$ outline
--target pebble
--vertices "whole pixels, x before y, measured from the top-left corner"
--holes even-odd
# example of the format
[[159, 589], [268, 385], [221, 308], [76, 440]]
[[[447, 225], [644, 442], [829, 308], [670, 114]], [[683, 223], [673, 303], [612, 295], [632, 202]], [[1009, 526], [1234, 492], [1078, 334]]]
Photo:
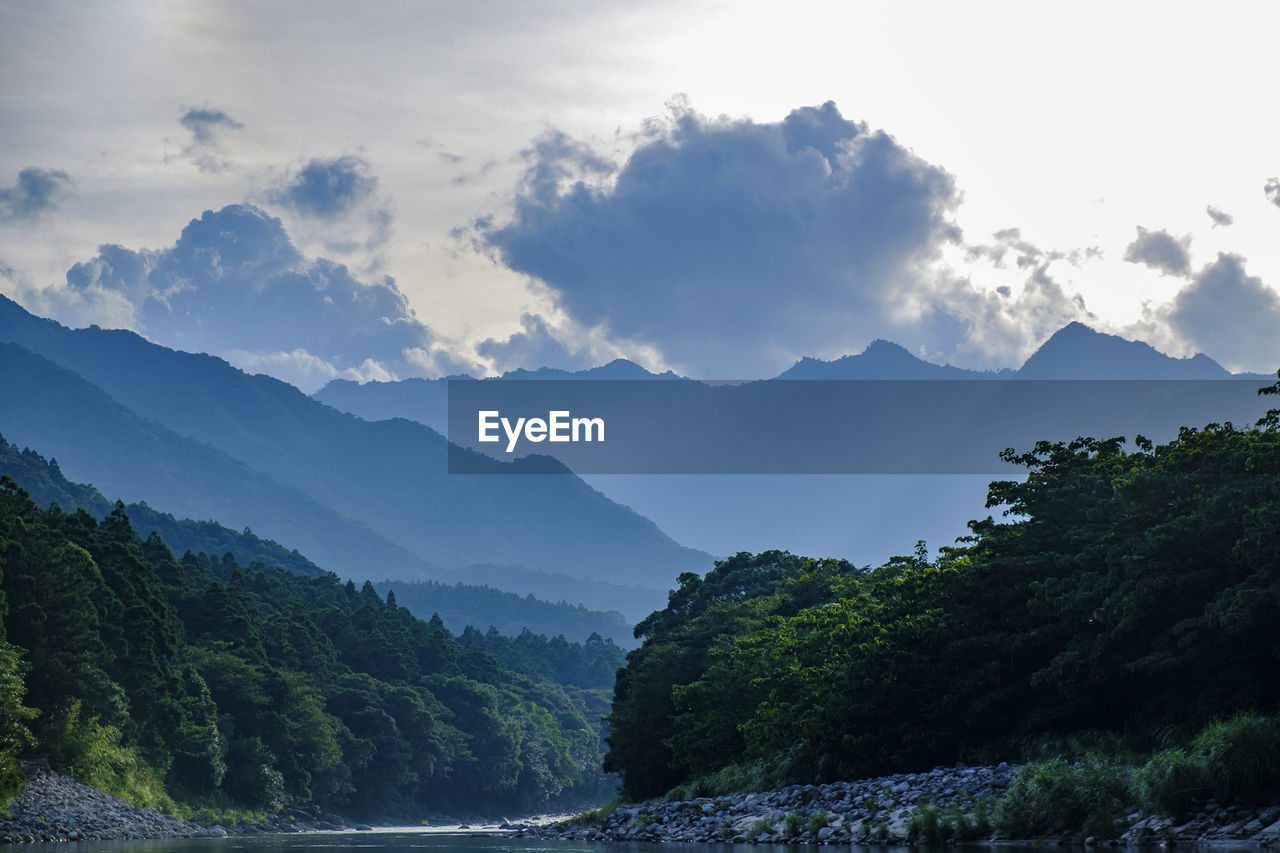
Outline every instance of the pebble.
[[206, 830], [196, 824], [148, 809], [135, 807], [122, 799], [83, 785], [65, 776], [47, 770], [31, 776], [22, 792], [7, 806], [8, 816], [0, 821], [0, 842], [16, 843], [192, 837]]
[[[825, 785], [791, 786], [778, 791], [728, 795], [677, 802], [651, 801], [619, 808], [595, 825], [581, 825], [571, 821], [523, 828], [519, 834], [540, 838], [624, 842], [670, 842], [849, 845], [910, 843], [911, 826], [918, 808], [925, 804], [944, 810], [956, 807], [972, 820], [979, 801], [985, 801], [991, 814], [1017, 775], [1019, 766], [1005, 762], [989, 767], [937, 767], [928, 773], [902, 774]], [[1085, 841], [1095, 846], [1192, 844], [1197, 842], [1250, 841], [1264, 847], [1280, 843], [1280, 803], [1259, 809], [1225, 809], [1210, 800], [1199, 815], [1176, 826], [1170, 819], [1139, 812], [1128, 815], [1126, 830], [1117, 838], [1091, 837]]]

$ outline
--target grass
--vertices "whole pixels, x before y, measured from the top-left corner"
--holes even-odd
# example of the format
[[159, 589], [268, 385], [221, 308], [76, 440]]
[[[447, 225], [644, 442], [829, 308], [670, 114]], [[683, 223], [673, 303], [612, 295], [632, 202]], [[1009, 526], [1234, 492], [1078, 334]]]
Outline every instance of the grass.
[[972, 815], [953, 804], [943, 810], [932, 804], [923, 804], [917, 807], [908, 824], [908, 838], [912, 841], [920, 841], [929, 846], [940, 846], [953, 841], [967, 842], [990, 838], [993, 830], [991, 819], [992, 806], [989, 799], [985, 798], [976, 802]]
[[1280, 717], [1247, 712], [1210, 724], [1200, 731], [1188, 748], [1174, 748], [1155, 753], [1134, 775], [1139, 800], [1144, 807], [1167, 816], [1182, 816], [1211, 797], [1219, 802], [1245, 806], [1267, 804], [1280, 792]]
[[715, 772], [686, 782], [670, 790], [663, 799], [668, 802], [715, 797], [732, 794], [765, 791], [775, 788], [778, 781], [764, 762], [759, 761], [746, 764], [735, 764], [729, 765]]
[[824, 828], [828, 825], [831, 819], [831, 815], [824, 811], [819, 811], [811, 815], [807, 823], [806, 829], [810, 834], [815, 836]]
[[1059, 834], [1067, 836], [1113, 838], [1119, 835], [1119, 822], [1134, 801], [1130, 772], [1127, 768], [1096, 755], [1090, 755], [1073, 764], [1062, 758], [1033, 762], [1023, 767], [996, 808], [995, 823], [1004, 838], [1027, 839]]
[[571, 819], [573, 823], [586, 826], [597, 826], [602, 824], [621, 804], [621, 799], [616, 799], [596, 809], [583, 812], [576, 815]]

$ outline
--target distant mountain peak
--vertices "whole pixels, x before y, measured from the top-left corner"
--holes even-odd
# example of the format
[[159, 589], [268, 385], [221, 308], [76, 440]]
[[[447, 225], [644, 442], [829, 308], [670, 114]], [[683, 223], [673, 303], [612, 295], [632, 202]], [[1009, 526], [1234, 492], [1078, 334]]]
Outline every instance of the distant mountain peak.
[[937, 365], [919, 358], [901, 345], [884, 339], [874, 339], [859, 355], [848, 355], [829, 361], [808, 357], [802, 358], [780, 375], [776, 379], [842, 380], [847, 379], [940, 379], [973, 378], [983, 374], [948, 365]]
[[1073, 321], [1057, 331], [1045, 341], [1016, 373], [1021, 378], [1068, 379], [1216, 379], [1230, 376], [1229, 372], [1206, 355], [1198, 354], [1189, 358], [1176, 358], [1160, 352], [1148, 344], [1097, 331], [1079, 321]]

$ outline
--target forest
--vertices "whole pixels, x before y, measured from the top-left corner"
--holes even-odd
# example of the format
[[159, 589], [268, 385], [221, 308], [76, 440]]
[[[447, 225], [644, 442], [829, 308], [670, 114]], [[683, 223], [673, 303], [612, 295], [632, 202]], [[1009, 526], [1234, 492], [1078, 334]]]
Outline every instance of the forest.
[[[293, 562], [292, 569], [203, 552], [176, 555], [157, 532], [140, 538], [124, 506], [62, 511], [58, 497], [75, 498], [54, 465], [29, 452], [19, 455], [33, 482], [55, 502], [42, 508], [9, 478], [0, 479], [0, 788], [18, 785], [14, 756], [37, 753], [79, 779], [140, 802], [192, 814], [308, 805], [370, 820], [406, 820], [434, 814], [530, 812], [611, 798], [620, 777], [624, 799], [848, 779], [955, 764], [1018, 760], [1040, 745], [1080, 740], [1139, 748], [1176, 794], [1190, 753], [1156, 752], [1243, 711], [1275, 716], [1280, 700], [1280, 408], [1248, 428], [1226, 423], [1184, 429], [1165, 445], [1142, 438], [1083, 438], [1004, 452], [1027, 476], [990, 484], [986, 518], [970, 522], [970, 536], [931, 555], [925, 545], [876, 567], [773, 551], [721, 559], [708, 574], [681, 573], [666, 606], [635, 625], [639, 647], [627, 653], [597, 634], [580, 644], [530, 633], [450, 632], [439, 618], [419, 619], [387, 593]], [[1273, 769], [1280, 741], [1263, 749]]]
[[[102, 516], [38, 505], [7, 476], [0, 483], [0, 787], [7, 796], [20, 783], [15, 756], [45, 755], [55, 769], [141, 804], [210, 818], [231, 811], [264, 813], [304, 805], [366, 820], [416, 820], [440, 815], [524, 813], [607, 799], [616, 783], [600, 770], [602, 718], [622, 650], [594, 634], [584, 644], [525, 632], [512, 637], [468, 627], [456, 636], [438, 618], [420, 619], [366, 582], [362, 587], [324, 571], [303, 574], [226, 554], [174, 553], [156, 532], [141, 539], [120, 502]], [[52, 466], [46, 479], [64, 482]]]
[[[624, 797], [638, 801], [666, 793], [758, 789], [929, 769], [933, 766], [1017, 759], [1038, 743], [1099, 738], [1151, 750], [1186, 740], [1206, 725], [1240, 711], [1275, 714], [1280, 698], [1280, 410], [1271, 410], [1255, 427], [1241, 428], [1226, 423], [1186, 429], [1162, 446], [1141, 438], [1081, 438], [1002, 454], [1026, 470], [1025, 480], [992, 482], [986, 506], [994, 514], [970, 523], [971, 535], [931, 556], [924, 546], [875, 568], [772, 552], [720, 560], [705, 577], [683, 573], [666, 606], [636, 625], [640, 647], [630, 652], [615, 686], [605, 767], [622, 775]], [[1280, 394], [1280, 382], [1259, 393]]]

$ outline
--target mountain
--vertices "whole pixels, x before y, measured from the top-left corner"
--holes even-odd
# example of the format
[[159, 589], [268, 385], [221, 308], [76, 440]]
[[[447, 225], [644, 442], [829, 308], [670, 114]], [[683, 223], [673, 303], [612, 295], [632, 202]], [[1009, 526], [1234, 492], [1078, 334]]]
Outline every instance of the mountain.
[[[1231, 373], [1203, 353], [1187, 358], [1174, 358], [1158, 351], [1146, 343], [1098, 332], [1078, 322], [1072, 322], [1051, 336], [1016, 372], [1018, 379], [1099, 379], [1190, 380], [1231, 378]], [[1247, 378], [1267, 378], [1251, 375]]]
[[898, 344], [879, 339], [872, 342], [860, 355], [849, 355], [830, 361], [805, 357], [775, 378], [795, 380], [869, 380], [962, 379], [987, 378], [996, 374], [968, 370], [948, 365], [936, 365], [918, 358]]
[[[762, 475], [706, 476], [585, 475], [589, 484], [654, 520], [678, 540], [721, 555], [785, 548], [794, 552], [847, 558], [860, 564], [881, 562], [896, 554], [908, 554], [917, 538], [944, 545], [967, 532], [966, 521], [987, 514], [984, 506], [990, 475], [952, 475], [935, 477]], [[1205, 356], [1180, 360], [1161, 354], [1145, 344], [1130, 342], [1072, 323], [1053, 336], [1023, 370], [976, 371], [926, 362], [895, 343], [876, 340], [862, 353], [833, 360], [803, 359], [776, 378], [832, 380], [1004, 380], [1020, 378], [1075, 378], [1091, 374], [1098, 377], [1186, 378], [1231, 376]], [[1233, 417], [1244, 424], [1261, 412], [1250, 388], [1208, 390], [1188, 384], [1185, 392], [1205, 399], [1187, 402], [1173, 388], [1166, 407], [1156, 392], [1156, 408], [1114, 396], [1121, 390], [1098, 388], [1097, 419], [1083, 429], [1094, 432], [1127, 429], [1126, 414], [1173, 429], [1183, 423], [1205, 423]], [[446, 409], [444, 383], [410, 380], [397, 383], [332, 383], [316, 395], [337, 407], [368, 417], [406, 417], [444, 425]], [[983, 417], [1003, 427], [1005, 419], [965, 406], [945, 411], [927, 403], [910, 417], [886, 422], [904, 424], [904, 436], [921, 422], [955, 425], [956, 430], [984, 431]], [[981, 393], [992, 397], [992, 405], [1014, 406], [1027, 389], [1002, 388], [998, 382]], [[1037, 417], [1049, 423], [1065, 403], [1051, 399], [1032, 411], [1015, 409], [1021, 422]], [[880, 435], [873, 424], [850, 432], [861, 445]], [[1049, 430], [1034, 438], [1072, 438]], [[1272, 378], [1241, 375], [1237, 379], [1260, 379], [1267, 385]], [[1069, 409], [1073, 421], [1089, 411]], [[992, 461], [1004, 443], [996, 443], [990, 453]], [[429, 397], [431, 388], [439, 388], [436, 400]], [[530, 370], [525, 377], [547, 374]]]
[[81, 376], [15, 344], [0, 344], [0, 397], [9, 402], [0, 409], [0, 432], [16, 445], [35, 448], [60, 461], [61, 469], [74, 481], [95, 483], [112, 498], [130, 503], [147, 502], [179, 517], [217, 520], [234, 529], [252, 528], [277, 541], [305, 547], [314, 558], [357, 577], [390, 573], [418, 579], [434, 574], [430, 563], [316, 501], [298, 489], [282, 484], [224, 452], [137, 415]]
[[[336, 528], [362, 527], [419, 561], [458, 571], [472, 564], [518, 565], [540, 572], [613, 583], [624, 598], [637, 588], [661, 595], [681, 571], [707, 569], [709, 555], [679, 545], [646, 518], [611, 501], [573, 475], [527, 476], [521, 470], [546, 470], [546, 459], [506, 463], [509, 474], [469, 477], [447, 475], [447, 440], [427, 426], [403, 419], [369, 422], [316, 401], [287, 384], [263, 375], [250, 376], [211, 356], [177, 352], [151, 343], [130, 332], [67, 328], [32, 315], [0, 296], [0, 340], [20, 345], [61, 366], [63, 374], [27, 366], [7, 373], [34, 371], [24, 382], [32, 393], [56, 396], [38, 406], [9, 406], [0, 417], [0, 431], [57, 455], [64, 468], [117, 494], [149, 502], [180, 515], [215, 519], [235, 528], [248, 525], [321, 560], [309, 533], [267, 531], [262, 519], [235, 504], [250, 497], [242, 488], [234, 499], [216, 478], [187, 472], [186, 459], [202, 459], [204, 465], [239, 463], [241, 485], [252, 479], [282, 504], [276, 514], [288, 514], [304, 500], [325, 510]], [[92, 418], [77, 427], [61, 421], [76, 418], [79, 400], [90, 399], [116, 423], [132, 418], [127, 429], [107, 439], [95, 438]], [[421, 578], [423, 572], [387, 559], [381, 571], [362, 571], [364, 577]], [[70, 432], [84, 440], [50, 447], [44, 435]], [[168, 454], [151, 464], [138, 442]], [[324, 558], [324, 567], [350, 575], [347, 563]], [[167, 500], [184, 501], [180, 510], [153, 494], [162, 488]]]
[[[1017, 370], [1007, 368], [997, 371], [977, 371], [924, 361], [897, 344], [882, 340], [873, 341], [863, 353], [827, 361], [805, 357], [775, 378], [781, 379], [832, 380], [1002, 379], [1055, 379], [1196, 380], [1230, 378], [1234, 375], [1203, 353], [1189, 358], [1175, 358], [1160, 352], [1148, 344], [1098, 332], [1079, 322], [1072, 322], [1055, 333]], [[1236, 378], [1270, 379], [1263, 374], [1236, 374]]]
[[[435, 379], [413, 378], [395, 381], [361, 383], [343, 379], [332, 380], [312, 395], [316, 399], [341, 411], [352, 413], [367, 420], [383, 420], [398, 417], [406, 418], [428, 426], [443, 434], [447, 434], [448, 382], [452, 380], [474, 380], [471, 376], [457, 375]], [[671, 371], [655, 374], [628, 360], [617, 359], [606, 364], [580, 371], [569, 371], [546, 367], [533, 370], [518, 369], [503, 374], [499, 379], [522, 380], [672, 380], [684, 379]]]

